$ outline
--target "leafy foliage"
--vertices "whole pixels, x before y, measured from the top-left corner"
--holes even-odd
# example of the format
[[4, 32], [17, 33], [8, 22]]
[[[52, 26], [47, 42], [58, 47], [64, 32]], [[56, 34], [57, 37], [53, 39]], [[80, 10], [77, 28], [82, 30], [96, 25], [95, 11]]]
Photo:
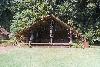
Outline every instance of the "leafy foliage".
[[8, 31], [10, 27], [10, 22], [12, 19], [13, 13], [10, 7], [11, 7], [13, 3], [12, 2], [14, 1], [10, 0], [0, 0], [0, 25], [7, 29]]
[[42, 2], [37, 3], [39, 2], [35, 3], [34, 1], [28, 0], [30, 1], [25, 0], [24, 2], [24, 0], [21, 2], [17, 2], [17, 5], [14, 6], [17, 8], [14, 16], [13, 17], [12, 23], [13, 22], [11, 26], [11, 32], [15, 33], [20, 30], [24, 29], [24, 28], [29, 26], [31, 24], [38, 18], [41, 16], [43, 16], [47, 15], [46, 9], [47, 10], [50, 8], [46, 6], [48, 5], [44, 2], [40, 3]]

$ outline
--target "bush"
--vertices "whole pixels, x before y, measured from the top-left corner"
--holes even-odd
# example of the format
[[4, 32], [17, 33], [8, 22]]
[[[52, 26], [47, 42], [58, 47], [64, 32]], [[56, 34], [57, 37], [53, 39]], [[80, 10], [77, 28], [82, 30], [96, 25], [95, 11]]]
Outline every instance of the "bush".
[[83, 47], [82, 43], [72, 43], [72, 47], [75, 48], [82, 48]]
[[0, 46], [12, 46], [13, 45], [15, 41], [13, 40], [0, 40]]

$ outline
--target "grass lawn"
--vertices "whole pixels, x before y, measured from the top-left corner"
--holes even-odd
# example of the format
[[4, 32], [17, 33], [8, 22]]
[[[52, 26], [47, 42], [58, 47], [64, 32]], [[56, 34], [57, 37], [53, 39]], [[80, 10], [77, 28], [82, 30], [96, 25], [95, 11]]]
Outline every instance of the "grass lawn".
[[11, 51], [9, 51], [5, 53], [1, 53], [0, 56], [0, 67], [100, 67], [100, 49], [98, 48], [90, 48], [86, 49], [76, 48], [41, 48], [37, 47], [35, 48], [16, 48]]

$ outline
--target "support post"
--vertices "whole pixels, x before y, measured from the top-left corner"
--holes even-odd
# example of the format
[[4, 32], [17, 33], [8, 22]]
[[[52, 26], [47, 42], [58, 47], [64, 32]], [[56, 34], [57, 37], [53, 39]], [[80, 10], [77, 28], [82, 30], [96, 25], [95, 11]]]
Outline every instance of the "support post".
[[89, 48], [89, 42], [85, 39], [87, 38], [84, 38], [83, 43], [83, 48]]
[[29, 44], [28, 44], [31, 49], [31, 41], [29, 41]]
[[51, 21], [50, 23], [50, 42], [51, 46], [53, 42], [53, 26]]
[[34, 38], [33, 33], [33, 31], [30, 32], [31, 34], [29, 41], [29, 47], [31, 47], [31, 44]]
[[72, 44], [72, 29], [70, 27], [69, 37], [70, 35], [69, 39], [70, 38], [69, 44], [70, 48]]

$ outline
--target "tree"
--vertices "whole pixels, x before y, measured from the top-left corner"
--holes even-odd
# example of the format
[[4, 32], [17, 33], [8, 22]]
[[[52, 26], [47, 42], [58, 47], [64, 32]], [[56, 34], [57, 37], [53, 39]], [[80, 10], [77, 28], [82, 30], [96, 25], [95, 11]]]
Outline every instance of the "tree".
[[20, 0], [22, 1], [18, 1], [13, 4], [12, 9], [14, 10], [14, 14], [11, 26], [11, 32], [15, 33], [19, 31], [20, 30], [24, 29], [26, 27], [30, 26], [30, 24], [37, 20], [40, 16], [45, 16], [49, 14], [53, 14], [59, 17], [59, 18], [67, 23], [67, 20], [72, 20], [74, 25], [76, 26], [79, 31], [83, 33], [83, 35], [84, 35], [89, 38], [90, 41], [93, 42], [93, 39], [100, 37], [100, 19], [99, 21], [100, 17], [100, 9], [99, 4], [100, 6], [100, 1], [98, 0], [93, 1], [95, 0]]
[[9, 32], [10, 26], [10, 21], [12, 20], [13, 16], [13, 12], [12, 12], [10, 7], [12, 6], [12, 2], [14, 1], [11, 0], [0, 0], [0, 25], [7, 29]]

